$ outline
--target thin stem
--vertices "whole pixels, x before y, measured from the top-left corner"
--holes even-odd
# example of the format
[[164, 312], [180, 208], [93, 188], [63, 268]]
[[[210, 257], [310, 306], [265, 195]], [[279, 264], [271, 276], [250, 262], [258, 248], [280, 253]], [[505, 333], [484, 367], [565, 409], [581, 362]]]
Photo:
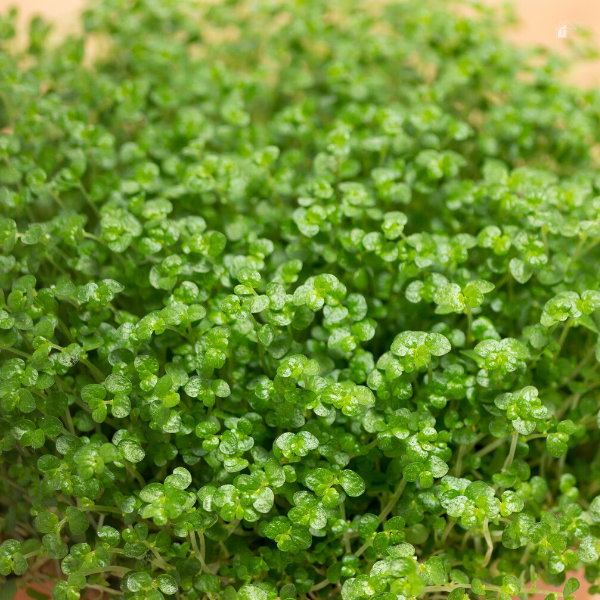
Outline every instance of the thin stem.
[[442, 535], [441, 541], [442, 545], [444, 545], [446, 540], [456, 523], [456, 521], [452, 520], [450, 521], [449, 521]]
[[98, 383], [102, 383], [106, 378], [106, 376], [94, 365], [86, 359], [80, 359], [80, 362], [89, 368], [92, 374]]
[[472, 312], [471, 308], [468, 304], [466, 307], [467, 319], [468, 323], [467, 342], [472, 342], [474, 338], [473, 337], [472, 329], [473, 321]]
[[455, 477], [459, 478], [461, 477], [462, 467], [462, 459], [465, 453], [467, 447], [465, 445], [461, 445], [459, 448], [456, 462], [454, 470]]
[[[189, 536], [194, 554], [201, 564], [202, 570], [205, 572], [209, 572], [207, 566], [205, 562], [204, 554], [200, 550], [198, 547], [194, 531], [190, 531]], [[201, 533], [202, 537], [202, 544], [203, 542], [203, 536]]]
[[311, 592], [315, 592], [320, 590], [326, 587], [332, 583], [327, 579], [326, 579], [311, 587], [309, 591]]
[[108, 572], [114, 572], [117, 576], [122, 577], [128, 572], [132, 570], [125, 567], [111, 565], [106, 567], [102, 568], [91, 569], [83, 572], [83, 574], [87, 576], [93, 574]]
[[587, 234], [584, 234], [580, 240], [577, 246], [567, 267], [566, 272], [569, 272], [572, 268], [580, 253], [586, 240], [587, 240]]
[[343, 521], [345, 530], [342, 536], [342, 540], [345, 551], [349, 554], [351, 553], [351, 549], [350, 540], [348, 536], [347, 525], [345, 506], [344, 501], [340, 505], [341, 520]]
[[528, 436], [524, 439], [528, 442], [533, 440], [543, 438], [545, 438], [549, 435], [546, 433], [539, 433], [537, 434], [533, 434], [529, 436]]
[[203, 533], [204, 532], [198, 531], [197, 533], [200, 543], [200, 552], [202, 557], [205, 557], [206, 555], [205, 539]]
[[87, 238], [95, 241], [106, 246], [108, 246], [107, 245], [105, 241], [90, 233], [84, 230], [83, 232], [83, 236]]
[[566, 462], [567, 453], [565, 453], [559, 458], [558, 465], [558, 477], [559, 481], [562, 476]]
[[145, 541], [144, 540], [144, 544], [148, 547], [155, 557], [156, 561], [161, 568], [166, 571], [170, 570], [169, 569], [169, 565], [165, 562], [161, 556], [157, 551], [149, 542]]
[[577, 394], [573, 394], [567, 398], [564, 402], [562, 406], [556, 411], [555, 415], [558, 420], [570, 409], [576, 398], [580, 396]]
[[257, 338], [258, 350], [259, 358], [265, 375], [270, 376], [269, 368], [266, 361], [265, 348], [263, 344], [258, 336], [258, 332], [260, 328], [260, 325], [253, 314], [251, 314], [252, 320], [253, 320], [254, 328]]
[[89, 506], [81, 507], [79, 510], [83, 512], [88, 511], [101, 512], [99, 511], [105, 512], [109, 512], [121, 515], [123, 514], [121, 510], [117, 508], [108, 506], [98, 505], [87, 505]]
[[545, 249], [546, 256], [550, 258], [550, 251], [549, 247], [547, 231], [545, 227], [541, 227], [541, 233]]
[[70, 260], [70, 258], [66, 253], [56, 246], [48, 242], [44, 242], [42, 241], [43, 244], [54, 251], [64, 260], [66, 264], [68, 264]]
[[532, 545], [530, 541], [526, 547], [522, 557], [520, 561], [520, 564], [524, 565], [528, 562], [530, 555]]
[[[587, 363], [590, 360], [594, 357], [596, 349], [593, 345], [588, 351], [584, 357], [575, 368], [569, 376], [564, 378], [560, 386], [565, 386], [578, 376], [583, 368]], [[596, 363], [596, 367], [599, 363]]]
[[183, 332], [172, 326], [168, 325], [164, 327], [166, 328], [165, 329], [172, 331], [182, 336], [186, 339], [193, 345], [194, 341], [186, 332]]
[[15, 482], [11, 480], [8, 476], [3, 475], [3, 480], [10, 485], [24, 494], [26, 498], [29, 502], [32, 502], [29, 497], [29, 493], [28, 490], [23, 487], [19, 485]]
[[24, 358], [28, 359], [32, 356], [30, 354], [26, 353], [11, 347], [2, 347], [1, 346], [0, 351], [9, 351], [15, 354]]
[[97, 208], [93, 202], [91, 200], [87, 192], [82, 184], [81, 185], [80, 183], [79, 188], [83, 195], [86, 202], [90, 207], [94, 213], [97, 218], [101, 217]]
[[73, 423], [71, 414], [68, 405], [65, 410], [65, 417], [67, 424], [67, 426], [71, 434], [71, 435], [75, 436], [76, 435], [74, 425]]
[[119, 325], [123, 324], [123, 320], [118, 310], [111, 302], [107, 306], [115, 316], [116, 321]]
[[122, 591], [118, 590], [114, 590], [106, 586], [91, 584], [87, 584], [86, 587], [92, 589], [100, 591], [103, 593], [106, 593], [116, 595], [122, 595], [123, 593]]
[[558, 348], [551, 362], [555, 362], [558, 358], [560, 354], [563, 345], [566, 339], [568, 333], [571, 327], [573, 320], [572, 318], [569, 318], [566, 323], [564, 328], [558, 341]]
[[362, 555], [367, 548], [370, 547], [373, 542], [373, 538], [364, 543], [354, 554], [354, 555], [358, 557]]
[[[88, 367], [92, 373], [92, 374], [98, 383], [102, 383], [106, 378], [106, 377], [96, 366], [91, 363], [85, 358], [80, 358], [79, 362]], [[50, 343], [51, 347], [56, 350], [63, 352], [66, 349], [54, 343]]]
[[577, 258], [583, 256], [593, 249], [597, 245], [600, 243], [600, 238], [597, 239], [590, 244], [585, 250], [586, 251], [581, 252], [583, 245], [587, 239], [587, 236], [583, 236], [579, 243], [567, 268], [567, 273], [571, 270]]
[[487, 516], [483, 523], [483, 532], [485, 540], [487, 545], [487, 549], [483, 563], [480, 566], [485, 567], [488, 565], [492, 555], [494, 547], [489, 530], [488, 524], [489, 522]]
[[396, 505], [406, 485], [407, 481], [403, 478], [399, 484], [397, 489], [388, 502], [380, 514], [378, 518], [381, 524]]
[[503, 471], [506, 471], [513, 461], [516, 451], [519, 435], [519, 434], [516, 430], [512, 436], [511, 446], [507, 457], [503, 467]]
[[133, 465], [125, 465], [126, 470], [132, 475], [133, 475], [141, 486], [141, 487], [145, 487], [146, 483], [144, 479], [141, 475]]
[[495, 440], [487, 445], [482, 449], [473, 454], [477, 457], [482, 457], [495, 450], [506, 442], [510, 438], [506, 437], [504, 438], [500, 438]]
[[54, 315], [57, 320], [59, 328], [66, 335], [70, 342], [74, 342], [76, 341], [65, 323], [56, 315]]

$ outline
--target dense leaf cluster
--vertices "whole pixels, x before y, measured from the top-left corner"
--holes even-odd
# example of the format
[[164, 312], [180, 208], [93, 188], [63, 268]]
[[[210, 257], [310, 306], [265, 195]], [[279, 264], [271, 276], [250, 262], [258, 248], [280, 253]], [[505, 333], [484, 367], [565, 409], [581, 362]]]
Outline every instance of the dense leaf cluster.
[[0, 574], [12, 581], [53, 580], [42, 567], [53, 559], [59, 569], [54, 600], [76, 600], [89, 588], [135, 600], [291, 600], [301, 597], [353, 600], [406, 600], [419, 596], [526, 598], [547, 583], [562, 584], [568, 600], [580, 585], [566, 574], [584, 567], [589, 582], [600, 583], [600, 341], [600, 178], [597, 173], [600, 95], [560, 84], [556, 59], [533, 62], [499, 38], [496, 16], [481, 8], [450, 13], [436, 0], [370, 4], [359, 0], [233, 1], [202, 5], [181, 0], [101, 0], [83, 15], [84, 33], [51, 48], [45, 23], [33, 21], [27, 51], [13, 51], [14, 14], [0, 21], [0, 288], [0, 380], [1, 516]]

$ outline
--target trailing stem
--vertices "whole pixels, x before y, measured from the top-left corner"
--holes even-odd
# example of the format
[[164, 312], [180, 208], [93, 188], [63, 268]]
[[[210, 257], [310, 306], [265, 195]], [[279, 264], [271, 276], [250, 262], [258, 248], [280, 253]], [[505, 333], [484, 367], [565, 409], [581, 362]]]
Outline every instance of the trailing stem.
[[383, 522], [396, 505], [406, 485], [407, 481], [403, 478], [398, 486], [398, 487], [386, 505], [381, 512], [378, 518], [379, 522]]

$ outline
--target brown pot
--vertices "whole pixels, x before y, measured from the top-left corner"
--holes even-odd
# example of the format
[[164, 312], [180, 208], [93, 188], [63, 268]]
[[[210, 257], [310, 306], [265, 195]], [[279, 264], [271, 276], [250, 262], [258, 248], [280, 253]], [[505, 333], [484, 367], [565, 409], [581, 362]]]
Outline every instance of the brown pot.
[[[598, 594], [590, 594], [589, 591], [590, 584], [585, 579], [584, 574], [584, 570], [580, 570], [580, 571], [568, 574], [570, 577], [574, 577], [580, 582], [580, 588], [575, 595], [577, 600], [586, 600], [600, 597]], [[540, 580], [538, 583], [538, 588], [544, 590], [553, 591], [562, 594], [563, 589], [561, 586], [560, 588], [545, 584]], [[545, 596], [540, 594], [532, 597], [535, 600], [542, 600]], [[531, 587], [529, 584], [527, 587]]]
[[[585, 579], [583, 570], [570, 575], [578, 578], [581, 585], [580, 589], [576, 594], [576, 600], [589, 600], [600, 598], [598, 594], [593, 595], [588, 592], [590, 585]], [[38, 583], [32, 582], [29, 586], [39, 592], [46, 594], [50, 594], [50, 587], [42, 583]], [[558, 593], [562, 593], [562, 588], [558, 588], [539, 582], [538, 587], [544, 590], [554, 591]], [[17, 594], [14, 600], [31, 600], [31, 596], [28, 596], [25, 589], [20, 589]], [[100, 593], [95, 591], [87, 595], [87, 600], [100, 600]], [[532, 596], [532, 600], [543, 600], [544, 595], [540, 595]]]

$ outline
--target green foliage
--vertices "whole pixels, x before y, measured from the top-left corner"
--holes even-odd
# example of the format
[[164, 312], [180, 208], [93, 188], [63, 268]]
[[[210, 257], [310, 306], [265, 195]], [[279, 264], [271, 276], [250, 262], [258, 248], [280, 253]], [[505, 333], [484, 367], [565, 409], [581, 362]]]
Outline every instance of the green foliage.
[[501, 598], [546, 592], [540, 580], [563, 587], [563, 600], [573, 600], [580, 583], [568, 573], [585, 568], [585, 578], [600, 590], [600, 311], [600, 182], [596, 141], [600, 135], [600, 95], [570, 88], [558, 78], [562, 62], [549, 55], [545, 63], [507, 45], [498, 32], [500, 15], [474, 4], [465, 18], [440, 0], [393, 2], [191, 2], [97, 0], [83, 16], [82, 32], [53, 46], [43, 21], [32, 21], [27, 49], [14, 43], [15, 13], [0, 19], [0, 520], [2, 593], [13, 598], [15, 574], [25, 586], [48, 559], [60, 567], [53, 600], [73, 600], [104, 589], [128, 600], [294, 600], [299, 597], [363, 600]]

